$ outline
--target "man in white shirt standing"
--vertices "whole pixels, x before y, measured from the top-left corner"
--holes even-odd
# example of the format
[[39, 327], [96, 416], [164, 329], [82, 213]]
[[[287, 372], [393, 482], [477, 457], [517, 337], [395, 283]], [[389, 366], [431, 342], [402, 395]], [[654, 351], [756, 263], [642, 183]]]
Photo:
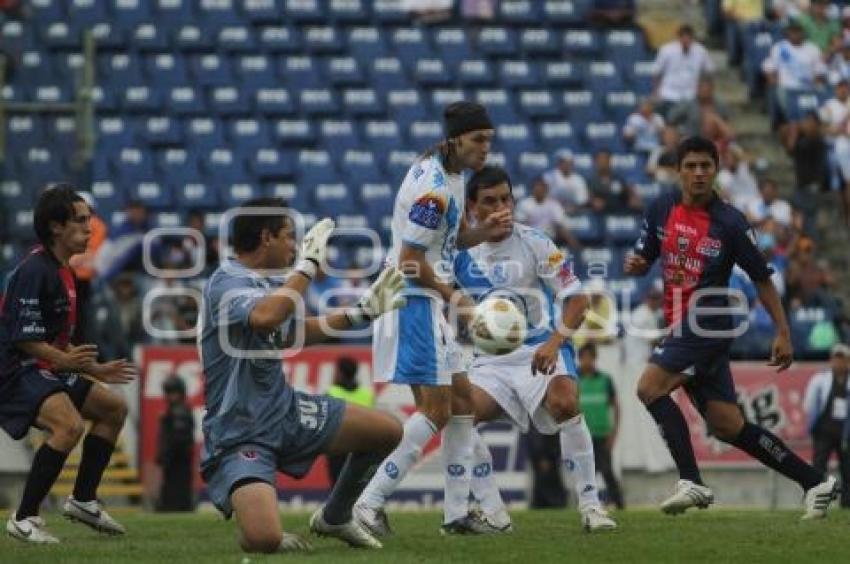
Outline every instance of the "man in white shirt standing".
[[533, 182], [531, 195], [519, 201], [514, 211], [514, 217], [517, 222], [539, 230], [557, 242], [562, 242], [574, 249], [580, 246], [570, 233], [566, 225], [566, 215], [563, 208], [558, 201], [549, 196], [549, 187], [543, 178], [539, 177]]
[[654, 95], [659, 101], [657, 106], [658, 112], [665, 117], [671, 107], [677, 103], [695, 99], [699, 78], [704, 74], [711, 74], [714, 70], [714, 66], [705, 47], [695, 40], [693, 28], [688, 25], [682, 25], [678, 32], [678, 39], [667, 43], [660, 48], [654, 63], [653, 73], [655, 77]]
[[568, 149], [561, 149], [555, 153], [556, 167], [544, 174], [544, 181], [548, 185], [550, 195], [560, 203], [565, 213], [572, 213], [580, 207], [586, 206], [589, 197], [586, 180], [574, 170], [573, 153]]
[[775, 43], [772, 47], [769, 55], [762, 64], [762, 69], [766, 76], [769, 85], [776, 88], [776, 97], [781, 115], [777, 116], [781, 125], [786, 121], [788, 102], [788, 92], [792, 90], [811, 89], [824, 84], [827, 70], [820, 49], [812, 42], [805, 40], [804, 29], [795, 21], [791, 21], [786, 28], [786, 38]]
[[790, 227], [792, 220], [792, 208], [788, 202], [779, 198], [778, 188], [774, 180], [766, 178], [762, 180], [760, 188], [761, 196], [751, 201], [746, 212], [747, 217], [752, 224], [758, 224], [770, 217], [779, 224], [786, 228]]
[[717, 177], [717, 183], [725, 199], [742, 212], [746, 213], [752, 201], [761, 200], [760, 196], [757, 181], [749, 166], [747, 158], [742, 148], [736, 144], [732, 144], [722, 159], [723, 167]]

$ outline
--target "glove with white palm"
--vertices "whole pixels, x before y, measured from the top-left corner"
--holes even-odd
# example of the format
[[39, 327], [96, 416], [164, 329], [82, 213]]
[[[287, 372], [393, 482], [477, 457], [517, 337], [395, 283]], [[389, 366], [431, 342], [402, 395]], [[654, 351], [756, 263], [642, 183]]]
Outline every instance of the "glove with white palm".
[[383, 314], [406, 305], [406, 299], [401, 293], [405, 285], [405, 279], [401, 271], [394, 267], [389, 267], [382, 271], [380, 275], [354, 307], [345, 312], [352, 326], [367, 321], [371, 321]]
[[327, 243], [335, 227], [335, 222], [329, 218], [325, 218], [315, 224], [307, 233], [302, 241], [299, 256], [299, 260], [294, 269], [312, 280], [315, 276], [319, 267], [325, 260], [327, 252]]

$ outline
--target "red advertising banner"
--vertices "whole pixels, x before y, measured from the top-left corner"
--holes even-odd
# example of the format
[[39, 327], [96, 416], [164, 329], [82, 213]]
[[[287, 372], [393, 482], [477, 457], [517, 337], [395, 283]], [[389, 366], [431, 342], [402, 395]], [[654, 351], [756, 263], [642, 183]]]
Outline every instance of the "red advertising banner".
[[[762, 363], [746, 363], [733, 364], [733, 374], [739, 402], [748, 420], [765, 427], [788, 443], [795, 452], [806, 460], [811, 460], [812, 449], [807, 428], [807, 421], [803, 401], [807, 384], [816, 371], [822, 369], [822, 365], [797, 363], [787, 370], [780, 373]], [[685, 394], [679, 390], [676, 398], [689, 424], [694, 451], [700, 464], [733, 467], [759, 467], [759, 463], [741, 451], [710, 436], [704, 421]]]

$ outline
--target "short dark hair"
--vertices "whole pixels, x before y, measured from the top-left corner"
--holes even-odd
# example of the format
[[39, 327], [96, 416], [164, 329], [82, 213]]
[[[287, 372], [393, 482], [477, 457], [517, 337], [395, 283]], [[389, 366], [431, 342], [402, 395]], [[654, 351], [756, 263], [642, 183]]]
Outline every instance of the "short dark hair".
[[40, 195], [35, 207], [33, 218], [35, 232], [39, 240], [45, 247], [49, 247], [53, 242], [50, 223], [55, 222], [63, 225], [74, 216], [74, 202], [85, 202], [72, 185], [65, 183], [60, 183], [46, 186]]
[[487, 165], [474, 173], [467, 182], [466, 189], [466, 194], [467, 198], [473, 201], [477, 200], [479, 190], [483, 188], [488, 188], [496, 186], [503, 183], [507, 184], [512, 193], [512, 184], [508, 173], [502, 167], [491, 165]]
[[680, 142], [677, 149], [677, 158], [676, 163], [678, 168], [688, 153], [708, 153], [716, 166], [719, 166], [719, 156], [717, 148], [714, 142], [704, 137], [698, 136], [693, 136], [687, 138]]
[[578, 353], [579, 358], [585, 354], [592, 354], [596, 359], [597, 355], [597, 349], [595, 344], [591, 342], [587, 342], [579, 348]]
[[679, 27], [677, 34], [679, 36], [685, 35], [694, 36], [694, 29], [691, 25], [687, 24], [684, 24]]
[[352, 379], [356, 378], [358, 368], [358, 364], [356, 360], [347, 356], [342, 356], [337, 359], [336, 368], [341, 375], [347, 379]]
[[[253, 251], [258, 248], [261, 242], [263, 229], [275, 235], [286, 225], [287, 216], [280, 214], [259, 215], [253, 214], [239, 213], [233, 221], [232, 230], [232, 246], [237, 253]], [[237, 210], [244, 210], [250, 208], [285, 208], [286, 206], [282, 198], [264, 197], [246, 201]]]

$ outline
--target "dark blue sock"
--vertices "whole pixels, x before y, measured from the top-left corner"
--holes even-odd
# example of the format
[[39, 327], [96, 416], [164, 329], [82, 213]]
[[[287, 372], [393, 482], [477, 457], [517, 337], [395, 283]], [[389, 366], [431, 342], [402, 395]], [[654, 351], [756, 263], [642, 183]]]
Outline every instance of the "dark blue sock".
[[33, 459], [31, 469], [26, 482], [19, 508], [16, 513], [16, 519], [21, 520], [27, 517], [38, 515], [40, 506], [58, 477], [69, 454], [54, 449], [45, 442], [36, 453]]
[[368, 484], [385, 455], [379, 455], [371, 453], [354, 453], [349, 454], [336, 483], [325, 505], [323, 512], [323, 517], [328, 524], [335, 525], [347, 523], [351, 518], [352, 507]]
[[703, 484], [693, 450], [686, 421], [678, 406], [668, 394], [650, 403], [647, 408], [659, 427], [662, 435], [675, 462], [681, 479], [686, 479], [698, 484]]
[[803, 489], [807, 490], [823, 481], [824, 477], [787, 447], [783, 441], [767, 430], [751, 423], [747, 422], [735, 440], [730, 443], [774, 470], [799, 483]]
[[99, 436], [89, 433], [84, 440], [81, 460], [73, 493], [74, 499], [82, 502], [91, 501], [96, 498], [96, 491], [105, 469], [108, 465], [115, 447], [113, 443]]

